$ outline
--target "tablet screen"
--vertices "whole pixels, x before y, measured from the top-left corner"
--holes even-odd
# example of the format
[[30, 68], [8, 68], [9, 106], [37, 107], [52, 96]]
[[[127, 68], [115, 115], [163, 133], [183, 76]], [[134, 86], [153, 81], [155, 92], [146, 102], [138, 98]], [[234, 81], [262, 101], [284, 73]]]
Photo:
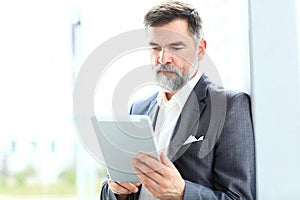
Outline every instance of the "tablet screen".
[[139, 180], [134, 172], [131, 164], [131, 160], [136, 157], [139, 152], [147, 153], [156, 158], [159, 159], [158, 153], [154, 139], [154, 136], [152, 127], [151, 122], [149, 117], [144, 115], [130, 115], [132, 116], [122, 118], [118, 117], [118, 119], [111, 117], [93, 117], [92, 121], [97, 137], [104, 159], [108, 173], [108, 174], [113, 181], [128, 182], [138, 182]]

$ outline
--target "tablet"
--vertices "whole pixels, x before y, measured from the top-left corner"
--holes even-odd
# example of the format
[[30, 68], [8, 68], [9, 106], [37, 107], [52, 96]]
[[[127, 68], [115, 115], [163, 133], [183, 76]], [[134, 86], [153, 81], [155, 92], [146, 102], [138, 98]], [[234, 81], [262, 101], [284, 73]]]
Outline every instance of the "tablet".
[[152, 127], [151, 122], [149, 117], [145, 115], [130, 115], [130, 116], [121, 118], [107, 117], [92, 117], [92, 121], [94, 128], [104, 159], [107, 171], [110, 179], [114, 181], [125, 182], [139, 182], [138, 178], [132, 167], [131, 160], [136, 157], [139, 152], [143, 152], [149, 154], [155, 158], [159, 159], [159, 154], [157, 150]]

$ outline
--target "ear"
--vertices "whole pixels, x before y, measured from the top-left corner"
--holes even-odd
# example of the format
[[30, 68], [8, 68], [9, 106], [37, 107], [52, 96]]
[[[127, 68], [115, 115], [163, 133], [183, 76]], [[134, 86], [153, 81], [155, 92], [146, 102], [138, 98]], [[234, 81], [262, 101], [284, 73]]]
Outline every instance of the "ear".
[[198, 46], [198, 60], [201, 60], [204, 54], [205, 54], [206, 46], [206, 40], [202, 39], [204, 40], [199, 41]]

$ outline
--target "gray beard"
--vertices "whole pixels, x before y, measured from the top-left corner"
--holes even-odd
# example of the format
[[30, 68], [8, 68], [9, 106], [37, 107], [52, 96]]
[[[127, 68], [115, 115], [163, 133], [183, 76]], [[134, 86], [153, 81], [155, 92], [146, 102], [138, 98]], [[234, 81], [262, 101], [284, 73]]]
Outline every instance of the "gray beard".
[[[155, 74], [156, 78], [156, 81], [161, 88], [167, 92], [174, 92], [180, 89], [190, 80], [191, 76], [191, 74], [189, 73], [185, 75], [182, 71], [175, 67], [168, 65], [157, 65], [154, 69]], [[173, 73], [173, 75], [162, 75], [158, 73], [162, 70], [173, 72], [175, 73], [175, 77]]]

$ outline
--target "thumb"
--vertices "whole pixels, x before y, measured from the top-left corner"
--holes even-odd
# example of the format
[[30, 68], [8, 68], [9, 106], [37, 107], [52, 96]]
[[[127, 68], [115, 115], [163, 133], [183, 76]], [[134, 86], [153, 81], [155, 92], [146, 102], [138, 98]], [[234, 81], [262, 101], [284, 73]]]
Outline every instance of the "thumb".
[[175, 167], [172, 162], [168, 159], [164, 153], [165, 152], [161, 152], [160, 155], [160, 159], [162, 164], [172, 168], [176, 168]]

